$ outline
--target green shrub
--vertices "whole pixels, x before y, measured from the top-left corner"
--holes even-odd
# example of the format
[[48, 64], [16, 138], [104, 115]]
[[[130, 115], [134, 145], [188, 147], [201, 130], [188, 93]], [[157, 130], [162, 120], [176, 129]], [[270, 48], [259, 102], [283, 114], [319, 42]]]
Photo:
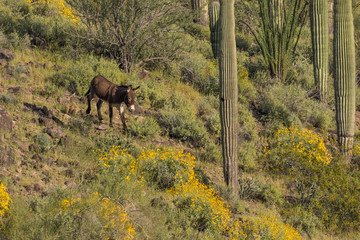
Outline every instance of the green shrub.
[[54, 192], [43, 198], [38, 197], [19, 197], [14, 200], [14, 207], [6, 235], [1, 237], [6, 237], [10, 239], [55, 239], [59, 238], [66, 239], [104, 239], [108, 238], [115, 239], [121, 239], [128, 237], [127, 239], [134, 239], [135, 230], [126, 213], [126, 208], [113, 202], [109, 199], [96, 192], [84, 194], [80, 197], [71, 197], [71, 195], [61, 191]]
[[219, 163], [222, 161], [222, 153], [221, 146], [215, 144], [211, 142], [203, 149], [202, 149], [199, 155], [199, 158], [204, 161], [206, 162]]
[[297, 206], [293, 208], [288, 208], [282, 212], [282, 214], [285, 218], [286, 222], [293, 226], [300, 232], [304, 232], [308, 234], [308, 236], [312, 236], [316, 233], [316, 229], [321, 228], [322, 228], [322, 226], [319, 218], [312, 212], [307, 211], [300, 206]]
[[6, 35], [1, 35], [0, 38], [0, 46], [4, 48], [15, 49], [19, 49], [17, 48], [23, 49], [27, 49], [30, 45], [30, 39], [28, 35], [26, 34], [23, 36], [19, 35], [17, 32], [13, 32]]
[[17, 104], [18, 100], [13, 96], [5, 93], [5, 94], [0, 93], [0, 103], [5, 104]]
[[44, 153], [45, 152], [49, 151], [54, 145], [54, 144], [52, 140], [49, 135], [48, 135], [44, 133], [40, 133], [34, 137], [34, 142], [39, 146], [39, 150]]
[[191, 52], [189, 57], [187, 55], [187, 61], [183, 62], [183, 67], [181, 71], [181, 80], [186, 83], [192, 84], [197, 90], [205, 94], [218, 94], [219, 90], [219, 73], [217, 63], [216, 61], [210, 61], [205, 59], [203, 55], [197, 53]]
[[59, 73], [55, 74], [49, 78], [47, 80], [59, 87], [63, 87], [72, 93], [75, 93], [80, 95], [84, 95], [89, 88], [91, 79], [95, 76], [92, 68], [86, 63], [82, 63], [76, 62], [78, 63], [74, 64], [69, 68]]
[[[31, 7], [29, 2], [25, 0], [15, 1], [6, 1], [6, 6], [0, 6], [0, 25], [4, 33], [8, 35], [8, 46], [23, 48], [24, 47], [29, 46], [29, 35], [32, 40], [34, 45], [42, 46], [42, 47], [51, 45], [56, 47], [69, 45], [72, 43], [72, 39], [68, 33], [72, 31], [77, 26], [72, 23], [71, 20], [61, 15], [54, 7], [49, 4], [32, 4]], [[2, 12], [1, 8], [5, 8]]]
[[[360, 189], [360, 176], [358, 168], [352, 168], [348, 165], [344, 163], [344, 159], [338, 156], [333, 158], [326, 148], [322, 137], [318, 134], [306, 129], [302, 130], [296, 129], [282, 129], [276, 135], [276, 140], [270, 149], [265, 150], [266, 154], [265, 157], [269, 170], [282, 174], [288, 178], [290, 191], [296, 192], [295, 201], [287, 203], [289, 209], [299, 207], [304, 212], [310, 214], [307, 218], [314, 222], [304, 227], [311, 231], [318, 218], [321, 225], [330, 231], [349, 230], [353, 230], [357, 231], [360, 227], [360, 211], [358, 207], [360, 203], [356, 189]], [[311, 217], [313, 213], [317, 218]]]
[[157, 136], [161, 131], [160, 127], [155, 119], [151, 117], [147, 117], [142, 120], [137, 119], [129, 122], [128, 127], [132, 135], [142, 138], [151, 138]]
[[288, 126], [286, 127], [301, 125], [301, 122], [307, 122], [317, 127], [325, 128], [323, 129], [326, 130], [331, 127], [333, 112], [325, 106], [318, 102], [307, 98], [307, 92], [302, 88], [297, 85], [287, 85], [277, 84], [270, 87], [268, 91], [264, 95], [263, 99], [259, 105], [258, 109], [263, 115], [264, 113], [263, 119], [274, 126], [270, 131], [275, 131], [281, 128], [281, 126]]
[[196, 110], [194, 106], [180, 96], [175, 94], [170, 98], [170, 103], [160, 110], [157, 116], [159, 125], [165, 128], [165, 132], [171, 137], [183, 141], [189, 142], [195, 146], [205, 147], [209, 140], [209, 136], [204, 125], [201, 121], [197, 119], [196, 114]]
[[241, 177], [239, 180], [239, 195], [241, 199], [248, 199], [259, 200], [266, 203], [273, 205], [281, 205], [283, 202], [283, 196], [280, 190], [273, 185], [260, 182], [257, 179]]
[[314, 79], [313, 64], [308, 57], [309, 56], [302, 56], [300, 55], [295, 58], [292, 68], [290, 68], [288, 77], [287, 82], [291, 84], [297, 84], [301, 86], [308, 91], [310, 91], [314, 88], [314, 84], [315, 80]]
[[252, 43], [253, 39], [241, 31], [236, 36], [236, 47], [241, 50], [244, 51], [248, 51]]
[[173, 150], [164, 148], [164, 149], [153, 150], [147, 151], [142, 152], [138, 159], [142, 162], [141, 171], [145, 173], [145, 178], [148, 182], [156, 185], [159, 189], [164, 190], [172, 188], [189, 180], [189, 178], [193, 170], [194, 164], [195, 159], [188, 154], [183, 153], [181, 150]]
[[253, 100], [257, 98], [258, 96], [258, 94], [252, 82], [248, 77], [249, 74], [246, 68], [242, 66], [239, 66], [238, 69], [238, 78], [239, 94], [239, 98], [242, 102], [246, 103], [250, 100]]
[[220, 136], [221, 132], [221, 126], [219, 112], [215, 110], [211, 112], [211, 114], [206, 120], [206, 126], [209, 132], [214, 135], [216, 136]]
[[7, 69], [8, 74], [14, 77], [14, 78], [18, 78], [23, 74], [29, 75], [27, 74], [29, 74], [29, 70], [27, 66], [21, 65], [17, 64], [19, 65], [11, 66], [10, 65]]
[[82, 134], [83, 135], [87, 135], [92, 124], [89, 119], [84, 118], [80, 117], [72, 117], [69, 122], [68, 125], [70, 128], [71, 129], [76, 131]]
[[59, 90], [54, 84], [50, 83], [45, 83], [45, 84], [44, 88], [39, 91], [39, 94], [44, 97], [56, 96], [56, 94]]
[[108, 151], [114, 146], [118, 146], [122, 149], [127, 149], [129, 153], [133, 154], [137, 154], [138, 150], [134, 144], [134, 140], [132, 137], [121, 135], [122, 134], [110, 133], [109, 132], [103, 135], [99, 135], [95, 137], [93, 137], [93, 141], [95, 145], [93, 150], [101, 149], [104, 151]]
[[260, 195], [261, 189], [262, 188], [259, 181], [249, 178], [241, 177], [239, 180], [239, 195], [241, 199], [255, 199]]
[[[21, 16], [20, 12], [16, 10], [16, 7], [14, 8], [2, 2], [1, 4], [0, 2], [0, 27], [2, 31], [6, 34], [9, 34], [17, 30], [19, 23], [18, 21]], [[13, 2], [17, 2], [15, 1], [10, 1]]]
[[60, 72], [55, 74], [47, 79], [49, 81], [58, 86], [66, 88], [69, 91], [80, 95], [84, 95], [87, 91], [90, 85], [92, 78], [100, 74], [104, 76], [109, 80], [117, 84], [121, 84], [125, 75], [120, 72], [117, 65], [114, 61], [109, 61], [101, 58], [97, 58], [93, 56], [89, 55], [85, 55], [75, 62], [69, 67]]
[[163, 89], [168, 87], [167, 86], [161, 82], [160, 83], [158, 77], [154, 76], [155, 77], [151, 76], [151, 78], [141, 82], [136, 81], [132, 84], [135, 86], [140, 85], [141, 87], [139, 91], [137, 92], [136, 96], [136, 100], [139, 105], [146, 106], [150, 106], [150, 107], [155, 109], [159, 109], [163, 108], [166, 104], [167, 100], [169, 94]]
[[247, 171], [251, 170], [256, 169], [256, 164], [255, 160], [257, 159], [258, 151], [259, 139], [257, 121], [254, 117], [251, 111], [248, 109], [247, 104], [238, 104], [239, 112], [239, 135], [240, 139], [239, 156], [239, 167], [244, 170]]
[[218, 99], [215, 99], [215, 97], [211, 95], [202, 98], [198, 104], [198, 109], [199, 115], [205, 124], [206, 127], [210, 134], [214, 135], [216, 137], [220, 136], [221, 132], [221, 128], [219, 110], [219, 103]]

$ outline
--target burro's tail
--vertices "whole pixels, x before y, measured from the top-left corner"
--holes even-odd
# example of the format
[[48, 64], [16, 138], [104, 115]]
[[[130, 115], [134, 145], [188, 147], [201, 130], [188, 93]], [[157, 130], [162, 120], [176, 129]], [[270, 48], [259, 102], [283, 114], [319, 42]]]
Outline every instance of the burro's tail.
[[89, 88], [87, 92], [86, 92], [84, 96], [90, 95], [89, 94], [91, 90], [91, 88]]

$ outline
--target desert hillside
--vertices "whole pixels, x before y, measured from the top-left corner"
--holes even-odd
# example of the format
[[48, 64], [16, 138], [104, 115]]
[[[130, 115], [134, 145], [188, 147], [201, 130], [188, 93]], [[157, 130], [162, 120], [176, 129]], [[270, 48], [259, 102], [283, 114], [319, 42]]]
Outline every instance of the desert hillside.
[[[329, 66], [326, 99], [319, 95], [313, 69], [314, 59], [308, 1], [242, 1], [236, 0], [234, 5], [238, 99], [238, 191], [225, 185], [221, 141], [219, 56], [215, 54], [214, 31], [211, 27], [214, 0], [208, 3], [209, 14], [194, 8], [194, 1], [156, 0], [109, 1], [51, 0], [0, 0], [0, 239], [10, 239], [277, 239], [360, 239], [360, 181], [359, 94], [356, 90], [354, 135], [352, 148], [344, 152], [338, 142], [336, 98], [334, 83], [333, 18], [333, 0], [329, 4]], [[140, 88], [136, 92], [135, 110], [131, 112], [125, 106], [125, 130], [117, 107], [113, 107], [113, 125], [109, 126], [109, 104], [104, 102], [101, 109], [103, 120], [99, 121], [96, 100], [91, 100], [91, 112], [87, 114], [87, 93], [92, 79], [100, 74], [115, 84]], [[261, 39], [271, 32], [271, 24], [261, 32], [261, 5], [270, 2], [286, 11], [293, 10], [293, 18], [279, 14], [273, 24], [284, 21], [284, 29], [291, 21], [294, 33], [288, 40], [289, 50], [276, 52], [280, 65], [273, 66], [273, 61], [265, 54]], [[360, 2], [352, 0], [352, 9], [355, 38], [355, 53], [359, 56]], [[277, 36], [266, 40], [279, 44], [282, 40]], [[359, 70], [360, 58], [356, 58], [356, 74]]]

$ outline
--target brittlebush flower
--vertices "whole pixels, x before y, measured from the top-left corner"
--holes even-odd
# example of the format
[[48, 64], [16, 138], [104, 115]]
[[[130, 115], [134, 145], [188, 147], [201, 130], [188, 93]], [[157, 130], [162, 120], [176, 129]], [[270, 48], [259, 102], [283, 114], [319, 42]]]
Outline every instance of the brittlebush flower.
[[[149, 184], [162, 179], [163, 175], [174, 178], [166, 180], [172, 183], [163, 185], [168, 198], [179, 206], [179, 210], [184, 212], [189, 219], [195, 229], [206, 229], [219, 232], [231, 239], [255, 239], [265, 232], [269, 235], [268, 239], [287, 240], [296, 240], [300, 239], [299, 233], [293, 228], [276, 219], [264, 217], [256, 217], [247, 219], [243, 221], [233, 219], [231, 213], [228, 203], [219, 196], [218, 192], [211, 187], [200, 182], [197, 177], [194, 170], [196, 161], [195, 157], [190, 154], [178, 149], [166, 148], [143, 151], [136, 159], [125, 150], [113, 146], [111, 150], [107, 152], [99, 151], [99, 168], [105, 171], [111, 170], [114, 173], [119, 174], [125, 181], [136, 180], [140, 180]], [[104, 200], [102, 204], [108, 204], [108, 200]], [[144, 175], [149, 175], [152, 177], [144, 177]], [[109, 222], [110, 227], [114, 222]]]
[[2, 185], [4, 184], [0, 182], [0, 220], [1, 218], [1, 217], [6, 215], [9, 211], [10, 209], [11, 199], [8, 193], [7, 194], [7, 189], [5, 185]]
[[68, 6], [64, 0], [26, 0], [31, 4], [51, 4], [55, 6], [58, 10], [61, 15], [71, 20], [72, 22], [77, 23], [79, 22], [79, 17], [77, 16], [76, 15], [74, 10], [69, 6]]
[[82, 198], [68, 198], [63, 200], [59, 202], [59, 214], [72, 214], [81, 217], [81, 214], [88, 210], [92, 210], [97, 214], [95, 215], [105, 221], [105, 225], [103, 226], [105, 235], [110, 236], [106, 239], [123, 239], [130, 240], [135, 238], [136, 233], [135, 229], [133, 225], [128, 218], [128, 216], [124, 208], [120, 205], [116, 204], [108, 198], [104, 197], [99, 193], [95, 192], [86, 197]]

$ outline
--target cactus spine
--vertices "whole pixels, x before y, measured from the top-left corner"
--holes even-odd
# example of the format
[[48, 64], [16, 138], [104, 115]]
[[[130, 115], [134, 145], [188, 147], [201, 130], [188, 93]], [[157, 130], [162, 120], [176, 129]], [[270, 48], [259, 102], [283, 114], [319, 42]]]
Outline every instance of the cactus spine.
[[207, 0], [191, 0], [192, 8], [195, 11], [199, 11], [199, 15], [193, 20], [198, 23], [199, 23], [204, 26], [207, 26], [208, 16], [208, 11]]
[[327, 89], [329, 62], [329, 53], [328, 18], [328, 0], [314, 0], [310, 2], [310, 15], [311, 23], [312, 43], [313, 53], [314, 61], [313, 59], [314, 72], [315, 84], [319, 98], [322, 102], [326, 102]]
[[210, 37], [214, 58], [217, 58], [218, 54], [219, 45], [220, 39], [220, 30], [219, 21], [220, 9], [220, 5], [218, 1], [215, 1], [210, 4], [209, 13], [209, 26], [211, 34]]
[[336, 116], [338, 139], [339, 144], [347, 162], [350, 162], [351, 158], [351, 150], [353, 146], [353, 142], [355, 126], [355, 90], [356, 86], [355, 79], [355, 55], [354, 32], [352, 9], [352, 0], [335, 0], [334, 3], [334, 80], [335, 94]]
[[220, 0], [220, 20], [221, 36], [219, 52], [220, 89], [220, 107], [221, 129], [222, 144], [224, 177], [226, 184], [232, 187], [236, 192], [238, 188], [238, 90], [237, 67], [235, 33], [234, 4], [234, 0]]

